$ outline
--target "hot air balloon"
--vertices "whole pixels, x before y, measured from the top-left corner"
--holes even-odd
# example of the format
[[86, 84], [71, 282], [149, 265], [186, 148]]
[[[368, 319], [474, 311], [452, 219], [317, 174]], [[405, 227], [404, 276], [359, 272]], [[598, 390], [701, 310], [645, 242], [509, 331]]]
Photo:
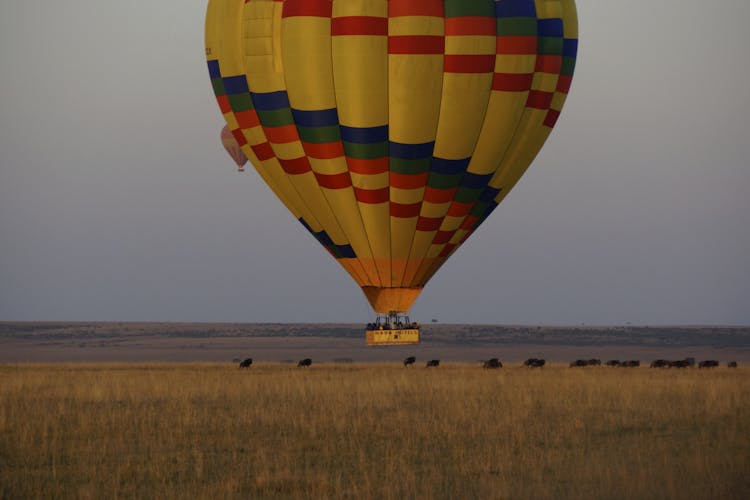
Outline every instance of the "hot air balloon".
[[227, 152], [236, 164], [239, 172], [244, 172], [244, 166], [247, 161], [247, 158], [237, 140], [229, 129], [229, 127], [225, 125], [222, 129], [220, 135], [222, 143]]
[[577, 53], [577, 14], [573, 0], [209, 0], [206, 23], [206, 54], [211, 82], [226, 123], [252, 165], [290, 211], [356, 281], [379, 317], [367, 330], [367, 344], [417, 343], [420, 328], [403, 317], [432, 276], [504, 199], [534, 159], [556, 123], [570, 87]]

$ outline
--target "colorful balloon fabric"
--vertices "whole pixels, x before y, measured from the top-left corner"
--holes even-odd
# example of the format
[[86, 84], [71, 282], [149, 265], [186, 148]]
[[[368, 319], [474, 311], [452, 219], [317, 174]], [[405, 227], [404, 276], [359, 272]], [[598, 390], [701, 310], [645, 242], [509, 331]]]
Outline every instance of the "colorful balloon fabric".
[[209, 0], [206, 22], [206, 53], [212, 86], [229, 130], [259, 174], [294, 215], [358, 282], [377, 313], [407, 312], [426, 283], [506, 196], [538, 153], [556, 123], [571, 84], [577, 50], [577, 20], [575, 0]]
[[247, 161], [247, 158], [242, 150], [242, 148], [239, 144], [230, 130], [228, 126], [223, 126], [220, 137], [223, 145], [227, 152], [236, 164], [240, 172], [244, 171], [244, 166]]

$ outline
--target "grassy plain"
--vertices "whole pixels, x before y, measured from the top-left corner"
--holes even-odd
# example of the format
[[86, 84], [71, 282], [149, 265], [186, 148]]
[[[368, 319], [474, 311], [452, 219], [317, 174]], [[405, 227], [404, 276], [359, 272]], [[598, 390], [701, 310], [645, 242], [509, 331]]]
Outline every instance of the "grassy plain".
[[517, 366], [485, 371], [475, 364], [448, 364], [437, 369], [404, 368], [396, 364], [323, 364], [304, 369], [277, 363], [259, 364], [246, 371], [227, 364], [4, 364], [0, 365], [0, 498], [543, 498], [745, 498], [750, 488], [750, 373], [749, 369], [675, 370], [546, 367], [535, 371]]

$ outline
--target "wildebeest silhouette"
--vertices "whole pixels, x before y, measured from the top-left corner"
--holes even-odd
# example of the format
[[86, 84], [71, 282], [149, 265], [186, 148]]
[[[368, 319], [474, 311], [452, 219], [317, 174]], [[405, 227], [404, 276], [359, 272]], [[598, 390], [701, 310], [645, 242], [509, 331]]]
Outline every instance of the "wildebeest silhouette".
[[601, 366], [601, 364], [602, 364], [600, 359], [592, 358], [594, 359], [591, 359], [587, 360], [588, 366]]
[[738, 367], [738, 363], [735, 361], [731, 361], [727, 363], [728, 368], [736, 368]]
[[500, 362], [498, 358], [492, 358], [483, 362], [483, 368], [488, 369], [497, 369], [502, 367], [502, 363]]
[[427, 362], [426, 367], [438, 367], [440, 363], [440, 360], [434, 359]]
[[626, 360], [628, 361], [624, 361], [619, 365], [622, 367], [628, 367], [633, 368], [640, 367], [640, 361], [638, 360]]
[[307, 358], [300, 360], [297, 365], [297, 367], [307, 367], [311, 366], [312, 362], [311, 358]]
[[529, 358], [524, 362], [524, 366], [526, 366], [530, 368], [540, 368], [544, 366], [546, 362], [544, 359], [534, 358]]
[[670, 361], [669, 363], [669, 367], [672, 368], [686, 368], [690, 366], [690, 362], [687, 360], [678, 360], [676, 361]]
[[404, 366], [407, 367], [414, 364], [416, 361], [416, 357], [412, 356], [406, 357], [403, 361]]
[[609, 360], [606, 362], [606, 366], [615, 367], [621, 366], [621, 362], [618, 360]]
[[248, 368], [252, 365], [253, 361], [252, 358], [247, 358], [245, 359], [239, 363], [239, 367], [240, 369], [244, 368]]
[[667, 360], [662, 359], [658, 359], [651, 362], [650, 367], [653, 368], [664, 368], [669, 367], [670, 362]]
[[588, 362], [589, 361], [580, 359], [572, 362], [571, 362], [569, 366], [572, 367], [583, 367], [588, 366]]
[[719, 366], [719, 362], [715, 360], [704, 360], [699, 363], [699, 368], [712, 368], [717, 367]]

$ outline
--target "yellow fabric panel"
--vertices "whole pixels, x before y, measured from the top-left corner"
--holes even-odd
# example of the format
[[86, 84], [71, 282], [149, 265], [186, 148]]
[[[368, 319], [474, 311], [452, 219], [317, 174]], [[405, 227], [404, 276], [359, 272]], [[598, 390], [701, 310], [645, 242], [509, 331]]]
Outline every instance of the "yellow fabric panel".
[[562, 16], [563, 22], [564, 38], [569, 39], [578, 39], [578, 23], [577, 8], [574, 0], [560, 0], [562, 5]]
[[495, 60], [495, 73], [509, 73], [526, 74], [534, 72], [536, 63], [536, 54], [525, 54], [521, 55], [511, 54], [497, 54]]
[[380, 280], [380, 286], [391, 286], [392, 282], [391, 276], [390, 249], [391, 241], [388, 221], [390, 216], [388, 203], [373, 204], [359, 203], [359, 210], [365, 227], [372, 236], [369, 239], [370, 247], [374, 256], [374, 266], [377, 270]]
[[405, 270], [414, 233], [415, 234], [418, 217], [405, 218], [391, 217], [391, 230], [392, 286], [403, 286]]
[[537, 15], [538, 19], [547, 18], [563, 18], [563, 6], [561, 0], [535, 0]]
[[388, 32], [389, 36], [400, 36], [413, 35], [417, 34], [421, 35], [444, 36], [444, 19], [439, 17], [429, 16], [403, 16], [389, 18], [388, 23]]
[[462, 159], [471, 156], [476, 146], [485, 116], [492, 83], [492, 74], [473, 73], [469, 74], [447, 73], [443, 76], [443, 93], [434, 156], [447, 159]]
[[424, 187], [411, 189], [401, 189], [390, 186], [390, 198], [392, 202], [403, 204], [412, 204], [421, 202], [424, 194]]
[[407, 144], [427, 143], [435, 140], [437, 124], [440, 108], [442, 81], [443, 55], [414, 55], [390, 54], [388, 58], [389, 84], [389, 137], [391, 141]]
[[490, 96], [485, 120], [474, 153], [468, 167], [469, 172], [479, 174], [491, 174], [498, 168], [499, 162], [511, 141], [524, 111], [528, 92], [507, 92], [493, 91]]
[[235, 116], [233, 112], [229, 111], [231, 112], [225, 113], [223, 114], [223, 118], [224, 118], [230, 130], [234, 130], [240, 127]]
[[343, 125], [359, 127], [370, 127], [386, 125], [388, 121], [387, 94], [387, 70], [388, 64], [385, 52], [387, 45], [387, 37], [360, 37], [338, 36], [333, 38], [334, 77], [340, 123]]
[[[334, 36], [332, 40], [332, 51], [334, 86], [340, 123], [347, 126], [358, 127], [373, 127], [388, 125], [388, 75], [387, 36]], [[387, 18], [387, 0], [338, 0], [333, 2], [333, 17], [364, 16]]]
[[387, 0], [333, 0], [332, 4], [333, 10], [333, 17], [365, 16], [372, 17], [388, 17], [388, 9]]
[[534, 75], [532, 83], [532, 89], [538, 90], [546, 92], [554, 92], [556, 88], [558, 81], [558, 74], [554, 74], [537, 72]]
[[[384, 126], [388, 124], [388, 75], [387, 36], [371, 35], [332, 36], [331, 45], [334, 89], [340, 125], [359, 128]], [[374, 258], [369, 262], [365, 259], [359, 259], [365, 269], [376, 269], [381, 286], [391, 286], [389, 202], [374, 204], [358, 202], [359, 210]], [[387, 18], [388, 5], [386, 0], [335, 0], [332, 6], [332, 17], [365, 16]], [[388, 172], [376, 175], [350, 174], [353, 186], [365, 189], [380, 189], [388, 187]]]
[[350, 174], [353, 186], [358, 188], [371, 190], [382, 189], [388, 187], [388, 172], [384, 172], [376, 175], [364, 175], [351, 172]]
[[274, 30], [276, 15], [280, 18], [281, 12], [277, 7], [280, 3], [269, 0], [252, 0], [245, 4], [244, 44], [245, 56], [245, 67], [251, 91], [261, 93], [276, 91], [284, 88], [283, 75], [279, 57], [274, 54], [275, 43], [274, 38], [280, 36], [280, 32]]
[[307, 16], [285, 18], [282, 22], [282, 49], [283, 59], [286, 63], [284, 67], [284, 75], [292, 108], [303, 110], [320, 110], [336, 108], [336, 100], [334, 92], [331, 53], [331, 19]]
[[551, 103], [550, 108], [559, 111], [562, 109], [564, 104], [567, 97], [567, 94], [559, 92], [555, 92]]
[[327, 159], [308, 158], [313, 171], [321, 174], [330, 175], [347, 172], [348, 170], [347, 162], [345, 156]]
[[435, 218], [444, 216], [450, 206], [451, 202], [441, 203], [433, 203], [425, 201], [422, 203], [420, 215], [424, 217], [431, 218]]
[[[416, 284], [415, 276], [423, 260], [422, 258], [409, 258], [403, 274], [403, 286], [412, 286]], [[436, 233], [436, 231], [416, 231], [413, 237], [412, 248], [429, 249], [429, 248]]]
[[446, 216], [442, 223], [441, 230], [446, 231], [452, 231], [456, 230], [464, 219], [463, 217]]
[[[245, 32], [246, 67], [249, 87], [252, 92], [261, 93], [286, 91], [284, 75], [281, 71], [283, 67], [278, 62], [280, 55], [275, 52], [280, 47], [280, 43], [269, 39], [281, 38], [281, 3], [265, 0], [252, 0], [245, 5], [246, 30], [253, 28], [258, 30], [253, 33]], [[287, 175], [289, 181], [302, 198], [311, 213], [315, 214], [317, 219], [333, 242], [338, 245], [350, 244], [349, 239], [341, 227], [320, 188], [313, 172], [309, 171], [303, 174]], [[275, 155], [281, 160], [291, 160], [305, 156], [301, 141], [297, 140], [286, 143], [270, 143]], [[262, 54], [270, 48], [271, 53], [262, 55], [247, 55], [250, 54]], [[272, 29], [267, 29], [270, 24]]]
[[283, 143], [271, 143], [274, 152], [279, 159], [286, 160], [291, 160], [305, 155], [303, 147], [300, 141], [293, 141], [295, 142]]
[[466, 234], [468, 233], [468, 231], [464, 229], [458, 229], [452, 237], [451, 236], [450, 242], [451, 244], [458, 245]]
[[[333, 78], [333, 68], [331, 52], [331, 19], [307, 16], [282, 19], [281, 34], [285, 72], [285, 80], [291, 108], [306, 111], [328, 110], [336, 107]], [[346, 188], [334, 189], [322, 189], [323, 195], [357, 256], [364, 259], [373, 259], [368, 238], [352, 186]], [[347, 172], [348, 168], [344, 155], [337, 158], [323, 159], [307, 158], [314, 172], [321, 174], [333, 174]], [[368, 274], [368, 269], [362, 269], [365, 280], [358, 283], [374, 283], [379, 282], [378, 274]]]
[[[208, 6], [206, 22], [206, 37], [207, 57], [218, 59], [223, 74], [232, 75], [244, 74], [244, 60], [241, 43], [243, 21], [242, 10], [245, 6], [233, 0], [211, 0]], [[250, 143], [243, 147], [243, 151], [261, 177], [282, 202], [296, 218], [304, 216], [309, 225], [315, 230], [323, 229], [312, 213], [307, 210], [301, 198], [291, 187], [278, 162], [261, 162], [250, 146], [266, 142], [265, 135], [260, 126], [242, 131]], [[237, 129], [238, 125], [234, 113], [225, 113], [224, 117], [230, 129]]]
[[447, 36], [445, 39], [445, 54], [473, 54], [475, 55], [488, 54], [494, 55], [496, 51], [496, 36], [491, 36], [470, 35], [472, 36]]

